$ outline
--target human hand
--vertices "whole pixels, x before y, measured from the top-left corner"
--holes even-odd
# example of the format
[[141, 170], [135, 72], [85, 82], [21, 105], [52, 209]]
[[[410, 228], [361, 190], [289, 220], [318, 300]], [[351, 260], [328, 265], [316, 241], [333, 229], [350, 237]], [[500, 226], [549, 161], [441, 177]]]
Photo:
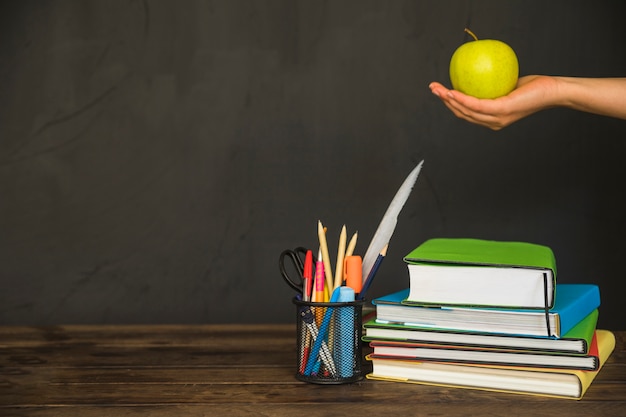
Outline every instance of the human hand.
[[552, 96], [557, 84], [553, 77], [540, 75], [531, 75], [519, 78], [517, 86], [512, 92], [505, 96], [494, 99], [479, 99], [462, 93], [456, 90], [450, 90], [437, 82], [432, 82], [429, 86], [433, 94], [439, 97], [442, 101], [457, 117], [478, 125], [484, 126], [494, 130], [499, 130], [531, 114], [552, 106]]

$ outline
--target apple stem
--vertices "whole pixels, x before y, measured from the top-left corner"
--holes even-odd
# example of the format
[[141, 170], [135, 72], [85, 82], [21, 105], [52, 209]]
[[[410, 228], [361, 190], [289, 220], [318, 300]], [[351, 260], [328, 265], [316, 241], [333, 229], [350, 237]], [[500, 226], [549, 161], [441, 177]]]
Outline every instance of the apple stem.
[[474, 33], [470, 30], [467, 28], [465, 28], [464, 31], [470, 35], [477, 41], [478, 39]]

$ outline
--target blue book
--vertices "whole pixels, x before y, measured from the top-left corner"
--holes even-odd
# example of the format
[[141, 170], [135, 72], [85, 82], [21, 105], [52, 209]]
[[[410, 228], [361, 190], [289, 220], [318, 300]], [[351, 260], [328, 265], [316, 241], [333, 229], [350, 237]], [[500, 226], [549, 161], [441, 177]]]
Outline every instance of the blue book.
[[371, 302], [376, 306], [376, 323], [397, 323], [411, 327], [490, 333], [560, 338], [601, 305], [599, 287], [594, 284], [557, 284], [554, 306], [547, 312], [535, 309], [479, 308], [456, 306], [424, 307], [404, 303], [409, 293], [409, 288], [375, 299]]

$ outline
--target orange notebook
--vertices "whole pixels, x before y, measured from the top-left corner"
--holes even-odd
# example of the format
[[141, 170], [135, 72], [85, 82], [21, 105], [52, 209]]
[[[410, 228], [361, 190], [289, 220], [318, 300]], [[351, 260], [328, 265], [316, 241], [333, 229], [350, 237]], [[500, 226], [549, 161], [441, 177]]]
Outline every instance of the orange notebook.
[[615, 336], [608, 330], [596, 330], [595, 336], [598, 348], [598, 354], [600, 362], [599, 369], [595, 371], [586, 371], [566, 369], [550, 369], [534, 367], [526, 367], [482, 365], [474, 365], [428, 361], [421, 362], [367, 357], [373, 363], [373, 372], [365, 376], [369, 379], [474, 389], [490, 391], [574, 399], [581, 399], [615, 348]]

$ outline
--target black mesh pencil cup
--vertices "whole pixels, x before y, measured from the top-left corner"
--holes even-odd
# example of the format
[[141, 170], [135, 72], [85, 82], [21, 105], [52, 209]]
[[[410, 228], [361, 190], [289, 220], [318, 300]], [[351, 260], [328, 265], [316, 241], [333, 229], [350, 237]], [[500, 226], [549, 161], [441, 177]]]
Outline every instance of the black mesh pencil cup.
[[361, 346], [362, 324], [362, 307], [365, 301], [337, 302], [327, 303], [302, 301], [294, 298], [297, 314], [297, 366], [296, 379], [307, 382], [321, 384], [340, 384], [354, 382], [363, 379], [362, 368], [362, 351]]

